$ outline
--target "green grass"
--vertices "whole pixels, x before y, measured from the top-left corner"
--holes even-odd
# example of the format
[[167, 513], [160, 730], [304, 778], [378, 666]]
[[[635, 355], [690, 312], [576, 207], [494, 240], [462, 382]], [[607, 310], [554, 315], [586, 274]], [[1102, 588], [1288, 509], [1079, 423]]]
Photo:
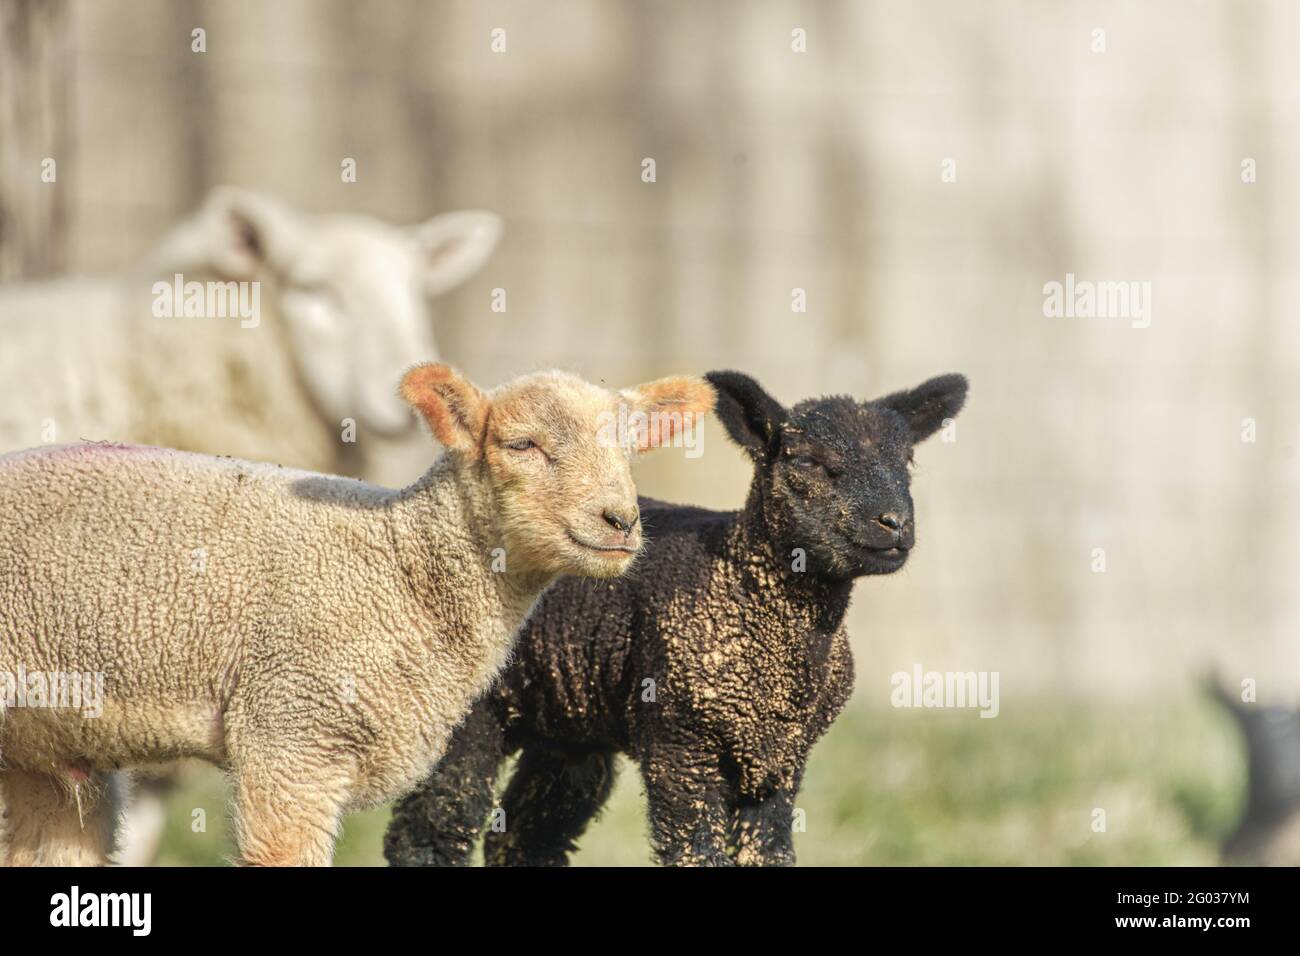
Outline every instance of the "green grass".
[[[1246, 772], [1234, 728], [1212, 703], [1195, 697], [1148, 708], [1046, 704], [981, 720], [974, 711], [873, 710], [851, 705], [814, 751], [798, 803], [807, 827], [795, 837], [800, 863], [811, 865], [1190, 865], [1215, 863], [1217, 844], [1236, 818]], [[207, 769], [191, 775], [172, 799], [160, 862], [166, 865], [217, 865], [232, 857], [223, 778]], [[624, 761], [611, 803], [585, 836], [575, 862], [580, 865], [647, 865], [650, 861], [642, 791], [635, 767]], [[383, 808], [348, 817], [335, 865], [383, 865], [381, 845], [389, 811]], [[206, 810], [206, 833], [191, 832], [193, 809]], [[1105, 810], [1105, 832], [1093, 831], [1093, 809]]]

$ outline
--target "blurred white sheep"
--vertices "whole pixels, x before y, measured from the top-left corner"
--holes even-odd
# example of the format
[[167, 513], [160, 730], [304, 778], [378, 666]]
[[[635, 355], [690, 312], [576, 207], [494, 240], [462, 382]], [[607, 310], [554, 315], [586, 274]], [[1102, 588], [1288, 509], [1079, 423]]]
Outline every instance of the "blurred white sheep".
[[[483, 265], [500, 239], [501, 220], [493, 213], [470, 211], [441, 214], [418, 226], [398, 227], [360, 216], [307, 216], [263, 195], [222, 186], [137, 267], [109, 279], [66, 279], [0, 288], [0, 376], [5, 401], [0, 402], [0, 452], [47, 443], [105, 439], [158, 445], [381, 480], [369, 448], [413, 430], [414, 418], [391, 387], [407, 366], [438, 357], [427, 300], [463, 282]], [[161, 288], [171, 287], [179, 274], [185, 283], [258, 283], [258, 319], [157, 315]]]

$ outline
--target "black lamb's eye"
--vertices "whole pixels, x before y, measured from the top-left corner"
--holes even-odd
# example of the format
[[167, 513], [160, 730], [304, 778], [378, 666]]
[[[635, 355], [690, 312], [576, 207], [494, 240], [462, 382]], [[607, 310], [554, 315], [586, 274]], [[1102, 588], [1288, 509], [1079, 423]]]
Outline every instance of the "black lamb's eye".
[[514, 451], [525, 452], [537, 448], [536, 443], [527, 438], [522, 438], [506, 443], [507, 448]]
[[789, 460], [793, 465], [801, 469], [805, 469], [809, 470], [821, 467], [820, 463], [816, 460], [807, 456], [792, 456]]

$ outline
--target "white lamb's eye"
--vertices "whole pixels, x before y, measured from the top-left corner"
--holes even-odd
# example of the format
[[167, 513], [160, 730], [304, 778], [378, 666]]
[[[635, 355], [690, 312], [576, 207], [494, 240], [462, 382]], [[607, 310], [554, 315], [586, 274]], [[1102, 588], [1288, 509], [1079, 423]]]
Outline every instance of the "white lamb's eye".
[[531, 450], [538, 446], [531, 439], [523, 438], [506, 443], [506, 447], [511, 450], [516, 451], [523, 452]]

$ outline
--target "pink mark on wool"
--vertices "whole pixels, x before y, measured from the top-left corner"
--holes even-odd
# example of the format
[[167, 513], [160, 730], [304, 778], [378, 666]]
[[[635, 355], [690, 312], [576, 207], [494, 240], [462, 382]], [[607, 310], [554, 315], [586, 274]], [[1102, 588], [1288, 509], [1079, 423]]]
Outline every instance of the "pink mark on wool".
[[122, 456], [141, 457], [164, 457], [170, 450], [147, 446], [105, 441], [85, 441], [74, 444], [39, 446], [0, 455], [0, 465], [16, 465], [22, 463], [94, 462]]
[[78, 453], [94, 455], [100, 453], [109, 454], [113, 453], [122, 454], [140, 454], [155, 453], [160, 450], [149, 446], [107, 441], [84, 441], [78, 444], [59, 446], [57, 451], [69, 454]]
[[179, 453], [170, 450], [150, 446], [103, 442], [84, 442], [76, 444], [40, 446], [0, 455], [0, 474], [42, 472], [53, 474], [110, 471], [128, 462], [162, 461]]
[[89, 765], [81, 763], [63, 763], [58, 766], [58, 771], [71, 782], [75, 784], [86, 783], [90, 781], [91, 773]]

